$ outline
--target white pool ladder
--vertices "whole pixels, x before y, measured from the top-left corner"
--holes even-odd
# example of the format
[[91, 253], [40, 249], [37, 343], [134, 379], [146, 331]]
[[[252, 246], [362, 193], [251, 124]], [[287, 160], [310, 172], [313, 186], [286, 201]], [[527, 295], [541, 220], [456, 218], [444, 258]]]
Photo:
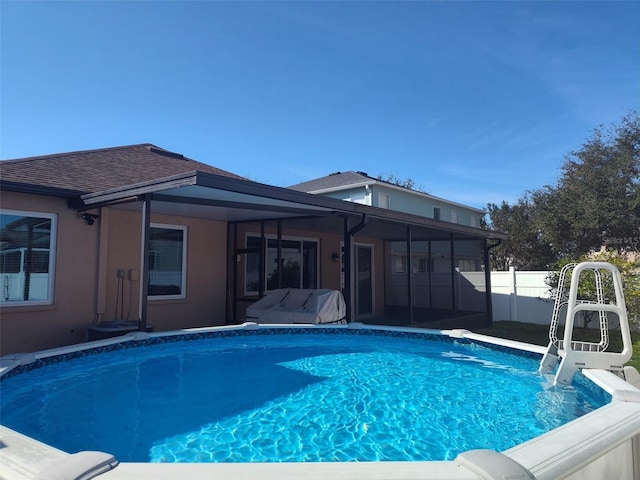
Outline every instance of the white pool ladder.
[[[560, 359], [560, 364], [555, 375], [554, 384], [570, 385], [577, 370], [581, 368], [589, 368], [621, 371], [632, 355], [632, 344], [620, 273], [616, 267], [606, 262], [583, 262], [567, 264], [560, 272], [556, 297], [549, 330], [549, 344], [540, 364], [539, 371], [543, 373], [551, 373]], [[598, 312], [600, 331], [600, 342], [596, 343], [572, 340], [576, 315], [580, 312]], [[606, 351], [609, 345], [608, 313], [614, 313], [618, 316], [623, 342], [623, 350], [619, 353]], [[578, 300], [578, 290], [581, 274], [586, 271], [594, 272], [596, 291], [594, 300]], [[615, 303], [606, 303], [602, 280], [602, 271], [607, 271], [611, 274], [615, 297]], [[560, 312], [566, 305], [566, 316], [563, 339], [558, 339], [557, 333], [559, 325]], [[566, 290], [566, 282], [569, 275], [571, 276], [570, 289]]]

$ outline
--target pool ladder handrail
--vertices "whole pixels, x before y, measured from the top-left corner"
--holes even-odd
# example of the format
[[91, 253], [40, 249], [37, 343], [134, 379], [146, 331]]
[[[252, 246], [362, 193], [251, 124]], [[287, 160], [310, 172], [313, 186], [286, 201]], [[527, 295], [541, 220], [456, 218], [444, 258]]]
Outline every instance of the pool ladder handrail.
[[[607, 262], [568, 263], [561, 271], [549, 331], [549, 344], [540, 364], [539, 371], [543, 373], [550, 373], [561, 360], [554, 379], [554, 385], [561, 384], [570, 385], [577, 370], [581, 368], [596, 368], [620, 372], [632, 354], [632, 345], [620, 273], [616, 267]], [[576, 314], [585, 311], [598, 312], [601, 338], [599, 343], [572, 340]], [[606, 352], [609, 345], [608, 312], [614, 313], [618, 316], [623, 342], [623, 352]], [[596, 293], [596, 300], [577, 300], [580, 274], [589, 270], [593, 271], [595, 277]], [[605, 302], [601, 270], [607, 270], [611, 273], [616, 300], [614, 304]], [[559, 325], [560, 312], [565, 305], [567, 309], [563, 339], [558, 339], [557, 332]], [[571, 273], [571, 283], [568, 293], [566, 289], [566, 280]]]
[[[563, 267], [560, 274], [558, 283], [556, 300], [554, 304], [554, 308], [549, 333], [549, 340], [557, 347], [561, 347], [563, 341], [558, 339], [557, 332], [559, 322], [560, 312], [562, 308], [568, 305], [569, 301], [569, 293], [564, 286], [568, 275], [575, 267], [578, 263], [569, 263]], [[608, 324], [608, 318], [605, 311], [599, 311], [599, 320], [601, 336], [600, 342], [596, 344], [589, 342], [574, 342], [574, 348], [581, 349], [586, 349], [592, 351], [605, 351], [609, 345]], [[599, 269], [592, 269], [595, 277], [596, 291], [596, 301], [580, 300], [576, 300], [577, 304], [590, 303], [605, 303], [602, 282], [602, 276]]]

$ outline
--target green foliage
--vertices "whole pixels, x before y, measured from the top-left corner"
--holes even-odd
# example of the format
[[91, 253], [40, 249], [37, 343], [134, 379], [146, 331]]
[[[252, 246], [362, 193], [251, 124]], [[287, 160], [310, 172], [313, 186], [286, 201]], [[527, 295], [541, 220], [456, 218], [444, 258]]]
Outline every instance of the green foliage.
[[604, 245], [621, 253], [637, 251], [640, 240], [640, 118], [635, 111], [608, 129], [597, 128], [581, 148], [567, 155], [559, 178], [556, 183], [527, 193], [513, 206], [505, 202], [501, 205], [489, 204], [488, 210], [491, 227], [510, 236], [501, 246], [492, 250], [492, 267], [501, 270], [513, 265], [521, 269], [541, 269], [562, 259], [574, 259], [598, 250]]
[[558, 256], [578, 256], [601, 247], [609, 242], [614, 248], [623, 249], [627, 246], [620, 239], [637, 237], [640, 230], [640, 118], [636, 113], [623, 118], [620, 125], [605, 130], [598, 128], [582, 147], [568, 155], [562, 168], [562, 174], [555, 186], [548, 186], [534, 193], [533, 200], [537, 210], [540, 228]]
[[[543, 346], [548, 345], [549, 340], [548, 335], [549, 329], [548, 325], [531, 324], [516, 322], [505, 321], [501, 322], [494, 322], [491, 327], [475, 330], [475, 332], [487, 335]], [[627, 364], [640, 370], [640, 334], [632, 331], [633, 353], [632, 359]], [[588, 341], [597, 343], [600, 339], [600, 333], [597, 329], [581, 331], [581, 340]], [[621, 337], [611, 337], [610, 351], [618, 352], [622, 351], [623, 345]]]
[[[568, 263], [578, 263], [588, 261], [598, 261], [610, 263], [620, 271], [628, 318], [631, 325], [640, 325], [640, 261], [627, 258], [614, 250], [606, 250], [595, 254], [583, 255], [576, 259], [565, 258], [559, 262], [546, 280], [551, 289], [552, 299], [558, 294], [557, 289], [561, 269]], [[578, 300], [596, 300], [596, 291], [595, 274], [591, 272], [585, 272], [580, 277], [580, 282], [578, 288]], [[611, 275], [603, 275], [603, 291], [606, 302], [615, 302], [615, 297]], [[587, 327], [591, 321], [598, 317], [589, 313], [584, 319], [584, 326]], [[565, 282], [570, 282], [570, 276]]]
[[556, 261], [550, 246], [545, 241], [536, 225], [536, 211], [532, 202], [528, 197], [522, 197], [516, 204], [512, 206], [504, 202], [499, 206], [491, 203], [487, 205], [487, 211], [490, 218], [492, 229], [499, 231], [508, 235], [508, 239], [504, 240], [500, 247], [492, 251], [491, 262], [491, 269], [505, 271], [512, 265], [519, 270], [546, 270], [550, 264]]
[[391, 173], [386, 175], [381, 174], [376, 177], [376, 179], [385, 182], [408, 189], [423, 193], [427, 193], [422, 186], [417, 185], [413, 179], [409, 177], [405, 178], [401, 178], [395, 174]]

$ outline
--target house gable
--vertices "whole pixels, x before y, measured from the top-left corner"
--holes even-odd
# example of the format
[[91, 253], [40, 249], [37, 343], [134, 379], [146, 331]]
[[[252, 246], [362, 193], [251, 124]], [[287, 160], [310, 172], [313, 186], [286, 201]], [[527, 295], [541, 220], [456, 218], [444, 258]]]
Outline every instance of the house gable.
[[388, 209], [473, 227], [480, 227], [480, 219], [485, 215], [484, 211], [425, 193], [369, 177], [365, 172], [337, 172], [323, 177], [288, 187], [296, 190], [376, 207]]

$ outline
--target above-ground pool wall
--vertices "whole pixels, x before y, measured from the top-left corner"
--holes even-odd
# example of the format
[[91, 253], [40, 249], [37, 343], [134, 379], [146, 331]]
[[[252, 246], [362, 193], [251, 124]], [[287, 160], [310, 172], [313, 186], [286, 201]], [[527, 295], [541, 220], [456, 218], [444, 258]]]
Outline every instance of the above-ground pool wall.
[[638, 447], [640, 440], [640, 434], [636, 436], [620, 445], [598, 458], [595, 458], [590, 462], [582, 467], [577, 471], [565, 477], [566, 480], [603, 479], [636, 479], [640, 478], [640, 451]]
[[[629, 390], [625, 392], [629, 397], [628, 401], [615, 400], [610, 404], [534, 439], [507, 450], [503, 453], [525, 467], [539, 480], [623, 479], [640, 479], [640, 405], [637, 400], [638, 390], [627, 383]], [[628, 388], [622, 385], [623, 391]]]
[[[538, 480], [627, 479], [640, 479], [640, 391], [613, 374], [602, 370], [589, 370], [584, 374], [614, 396], [612, 402], [577, 419], [531, 440], [500, 453], [484, 450], [469, 452], [481, 454], [475, 470], [473, 461], [461, 461], [462, 454], [452, 461], [413, 462], [232, 463], [209, 464], [203, 463], [170, 464], [166, 463], [120, 463], [111, 470], [95, 478], [112, 480], [166, 478], [218, 478], [258, 480], [289, 478], [353, 480], [375, 478], [429, 480], [441, 479], [476, 480], [484, 478], [525, 478], [520, 468], [516, 477], [514, 466], [524, 467]], [[49, 473], [51, 462], [62, 462], [57, 465], [81, 467], [73, 456], [0, 426], [0, 437], [3, 447], [0, 451], [0, 466], [5, 478], [34, 478], [39, 474]], [[147, 334], [140, 332], [123, 337], [47, 352], [34, 357], [44, 358], [87, 348], [102, 347], [119, 342], [139, 341], [147, 338]], [[526, 345], [458, 330], [439, 333], [481, 341], [512, 348], [522, 348]], [[193, 330], [198, 335], [209, 331], [256, 330], [255, 324]], [[353, 324], [327, 327], [334, 329], [386, 328]], [[175, 332], [151, 333], [151, 337], [185, 335], [185, 331]], [[544, 347], [529, 345], [525, 350], [541, 353]], [[21, 364], [19, 357], [12, 366], [7, 365], [7, 372]], [[496, 462], [502, 454], [514, 462]], [[492, 463], [482, 463], [482, 455]], [[300, 325], [281, 328], [306, 328]]]

